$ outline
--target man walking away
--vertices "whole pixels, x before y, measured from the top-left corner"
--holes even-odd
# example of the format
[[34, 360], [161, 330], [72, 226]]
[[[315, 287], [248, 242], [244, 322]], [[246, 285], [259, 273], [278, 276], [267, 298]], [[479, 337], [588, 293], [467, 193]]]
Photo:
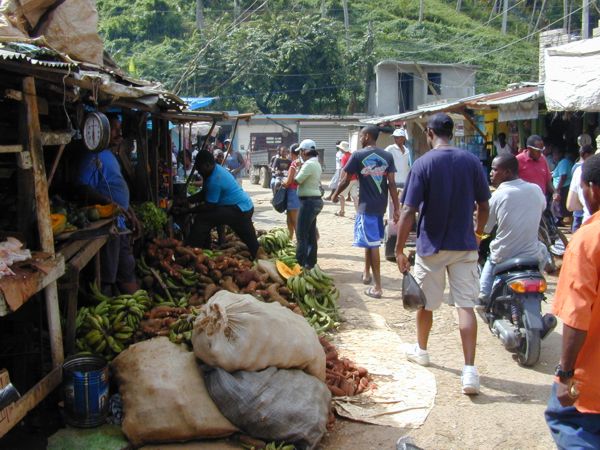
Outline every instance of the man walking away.
[[[450, 286], [450, 300], [458, 309], [459, 325], [465, 363], [462, 373], [462, 393], [467, 394], [479, 394], [479, 376], [474, 364], [477, 333], [477, 323], [473, 308], [477, 299], [479, 283], [477, 267], [478, 255], [477, 249], [488, 217], [490, 191], [479, 159], [470, 153], [452, 146], [453, 121], [447, 114], [437, 113], [428, 119], [426, 131], [428, 144], [433, 148], [414, 163], [406, 183], [402, 201], [403, 205], [398, 226], [396, 257], [400, 272], [405, 273], [411, 267], [403, 248], [415, 220], [416, 211], [420, 211], [417, 235], [417, 251], [414, 274], [426, 297], [426, 306], [417, 311], [417, 343], [406, 352], [407, 359], [421, 365], [429, 365], [427, 346], [433, 319], [433, 313], [442, 303], [447, 272]], [[477, 203], [477, 227], [473, 229], [474, 204]]]
[[583, 165], [581, 180], [581, 186], [586, 204], [592, 215], [573, 236], [565, 253], [554, 299], [553, 311], [563, 322], [562, 347], [560, 362], [555, 371], [555, 379], [545, 416], [552, 435], [559, 449], [600, 449], [600, 344], [600, 252], [600, 161], [600, 155], [595, 155], [588, 158]]
[[394, 211], [393, 216], [394, 223], [398, 221], [399, 207], [398, 196], [395, 186], [394, 177], [395, 169], [393, 157], [387, 152], [375, 146], [380, 130], [375, 126], [368, 126], [361, 130], [359, 138], [362, 146], [362, 150], [354, 152], [343, 169], [341, 181], [332, 198], [332, 202], [337, 202], [339, 196], [350, 183], [352, 175], [358, 175], [359, 185], [359, 205], [355, 219], [354, 234], [354, 246], [365, 248], [365, 264], [363, 274], [363, 283], [370, 284], [372, 272], [375, 285], [366, 289], [365, 294], [373, 298], [381, 298], [382, 294], [379, 248], [384, 235], [383, 216], [386, 210], [388, 190], [392, 198]]
[[520, 257], [525, 258], [540, 258], [538, 235], [538, 229], [542, 214], [546, 206], [546, 200], [539, 186], [521, 180], [518, 176], [518, 161], [513, 155], [505, 153], [495, 158], [492, 162], [490, 177], [492, 184], [498, 188], [492, 195], [490, 202], [490, 213], [484, 231], [489, 234], [497, 226], [496, 234], [490, 245], [490, 253], [481, 273], [480, 282], [480, 300], [483, 304], [488, 302], [491, 294], [494, 277], [493, 272], [496, 265], [512, 258]]

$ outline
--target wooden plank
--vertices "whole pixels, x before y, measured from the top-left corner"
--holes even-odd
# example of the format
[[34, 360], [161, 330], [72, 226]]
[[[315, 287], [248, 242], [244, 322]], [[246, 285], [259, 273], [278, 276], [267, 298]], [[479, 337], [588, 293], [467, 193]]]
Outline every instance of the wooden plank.
[[71, 141], [72, 135], [70, 131], [55, 131], [51, 132], [42, 132], [41, 137], [42, 135], [42, 146], [56, 146], [61, 145], [63, 146], [69, 144]]
[[[37, 268], [36, 270], [18, 267], [27, 263], [17, 263], [16, 267], [12, 268], [15, 273], [15, 276], [7, 276], [0, 279], [0, 303], [6, 303], [8, 306], [8, 310], [14, 312], [30, 299], [34, 295], [54, 282], [65, 273], [64, 259], [60, 254], [53, 258], [47, 259], [38, 259], [34, 252], [31, 264]], [[8, 314], [6, 313], [0, 315], [0, 316]]]
[[24, 146], [20, 145], [1, 145], [0, 148], [0, 153], [17, 153], [22, 152]]
[[[26, 113], [28, 133], [28, 150], [31, 154], [33, 166], [34, 186], [36, 205], [36, 214], [40, 243], [43, 251], [54, 254], [54, 239], [50, 217], [50, 208], [48, 192], [48, 187], [44, 162], [41, 130], [40, 126], [35, 81], [34, 77], [25, 77], [23, 81], [23, 101]], [[61, 323], [56, 282], [52, 282], [45, 289], [46, 310], [51, 347], [53, 366], [57, 367], [61, 365], [64, 359]]]
[[22, 396], [19, 400], [0, 411], [0, 439], [24, 418], [30, 410], [34, 408], [49, 394], [62, 383], [62, 366], [57, 366], [30, 390]]
[[109, 236], [104, 236], [93, 240], [87, 241], [86, 246], [76, 255], [68, 262], [69, 267], [79, 271], [85, 267], [89, 262], [100, 250], [108, 240]]
[[55, 157], [48, 179], [48, 185], [50, 186], [51, 184], [57, 169], [65, 148], [65, 144], [61, 144], [58, 151], [56, 156]]

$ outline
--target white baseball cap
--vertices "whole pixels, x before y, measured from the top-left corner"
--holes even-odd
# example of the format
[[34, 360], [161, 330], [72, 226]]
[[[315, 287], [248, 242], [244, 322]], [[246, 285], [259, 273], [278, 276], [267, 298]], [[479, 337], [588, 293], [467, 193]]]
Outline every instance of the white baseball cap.
[[406, 139], [407, 135], [406, 130], [402, 128], [398, 128], [397, 130], [396, 128], [392, 134], [392, 136], [397, 137], [405, 137]]
[[316, 149], [316, 144], [314, 140], [308, 139], [304, 139], [306, 140], [301, 141], [298, 148], [302, 150], [307, 150]]

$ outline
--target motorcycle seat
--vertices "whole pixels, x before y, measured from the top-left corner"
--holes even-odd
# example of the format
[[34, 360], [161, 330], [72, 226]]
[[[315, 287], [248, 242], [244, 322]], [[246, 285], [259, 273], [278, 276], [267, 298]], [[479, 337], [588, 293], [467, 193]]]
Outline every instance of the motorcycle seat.
[[493, 272], [494, 276], [512, 270], [532, 269], [539, 270], [539, 260], [536, 258], [518, 258], [512, 258], [497, 265], [495, 267]]

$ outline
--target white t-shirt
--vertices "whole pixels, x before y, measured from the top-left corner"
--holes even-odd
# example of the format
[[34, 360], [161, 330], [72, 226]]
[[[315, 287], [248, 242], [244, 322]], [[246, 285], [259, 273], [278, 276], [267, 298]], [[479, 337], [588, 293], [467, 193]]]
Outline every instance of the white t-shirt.
[[394, 144], [388, 146], [385, 150], [392, 154], [396, 170], [395, 177], [395, 183], [405, 183], [407, 177], [410, 170], [410, 152], [409, 148], [405, 143], [404, 148], [404, 152], [400, 149], [398, 145]]
[[341, 160], [344, 153], [343, 151], [338, 149], [338, 150], [336, 153], [336, 171], [338, 171], [342, 169]]
[[505, 145], [503, 148], [498, 141], [495, 141], [494, 143], [496, 150], [496, 152], [498, 156], [504, 154], [512, 154], [512, 149], [508, 143], [505, 143]]
[[492, 195], [489, 204], [489, 217], [484, 231], [489, 234], [497, 224], [498, 225], [496, 236], [490, 244], [490, 259], [492, 263], [497, 264], [516, 257], [525, 257], [538, 258], [539, 251], [538, 244], [538, 230], [542, 214], [546, 206], [546, 199], [540, 187], [535, 184], [520, 179], [503, 182]]
[[569, 187], [569, 191], [577, 195], [579, 201], [583, 207], [584, 214], [583, 217], [583, 223], [591, 216], [589, 209], [587, 207], [580, 184], [582, 172], [582, 165], [579, 165], [575, 170], [572, 175], [571, 182]]

